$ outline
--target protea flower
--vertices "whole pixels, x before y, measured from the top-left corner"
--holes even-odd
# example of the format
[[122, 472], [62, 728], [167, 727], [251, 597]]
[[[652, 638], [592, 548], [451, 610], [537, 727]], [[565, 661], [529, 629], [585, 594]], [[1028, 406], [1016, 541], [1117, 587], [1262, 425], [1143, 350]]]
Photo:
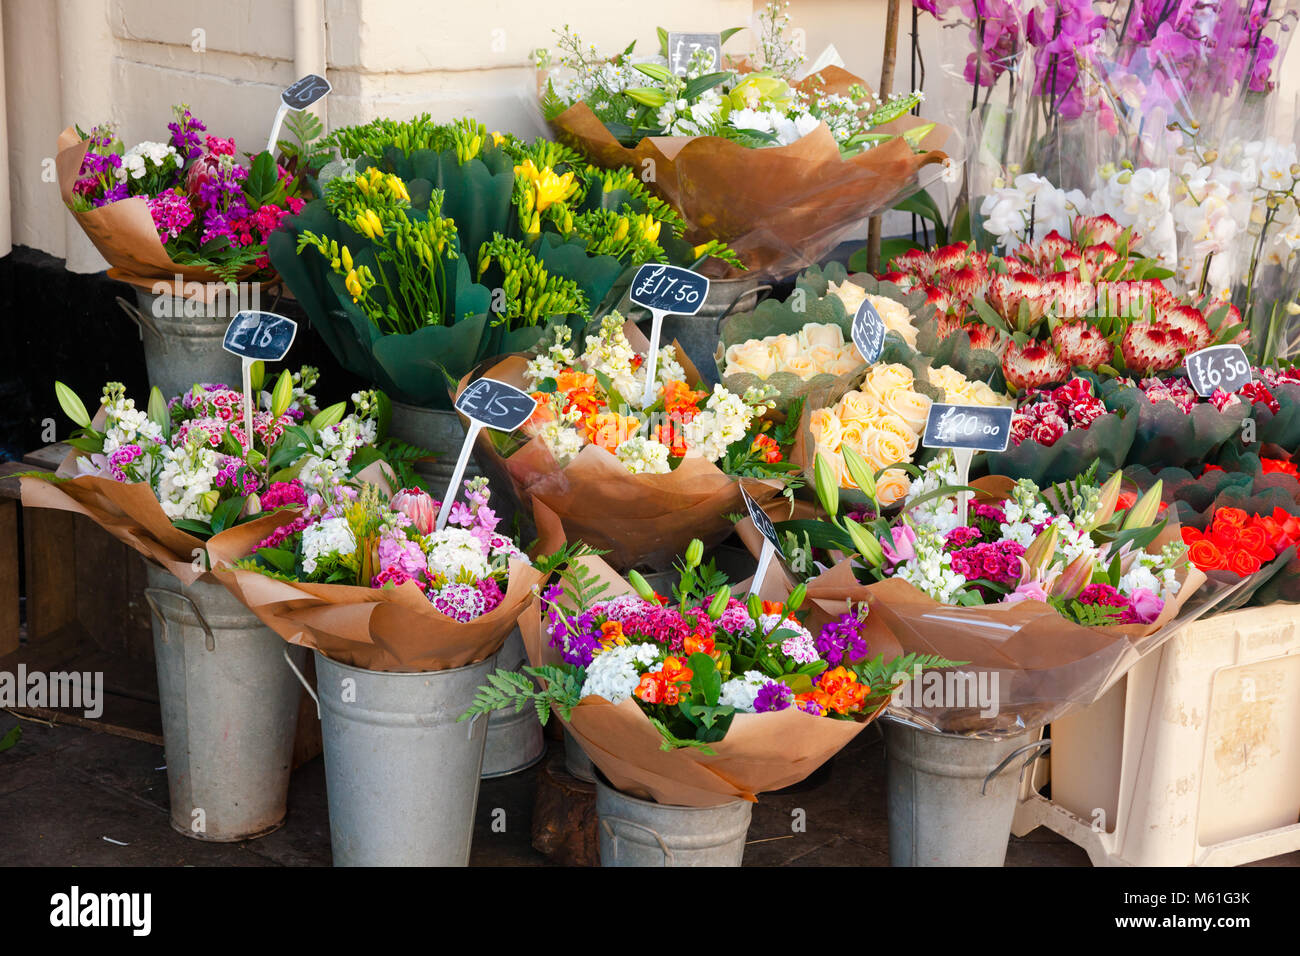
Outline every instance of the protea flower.
[[963, 328], [962, 323], [960, 319], [947, 313], [941, 313], [936, 326], [936, 333], [941, 340]]
[[390, 504], [391, 510], [404, 514], [411, 519], [416, 529], [423, 535], [428, 535], [434, 532], [440, 505], [428, 493], [418, 489], [403, 489], [391, 497]]
[[933, 286], [924, 286], [927, 295], [926, 304], [933, 306], [940, 314], [948, 314], [952, 309], [952, 302], [949, 294], [945, 291]]
[[909, 291], [916, 286], [918, 280], [914, 276], [901, 272], [891, 271], [881, 274], [878, 278], [879, 281], [893, 284], [898, 286], [905, 291]]
[[929, 254], [929, 259], [933, 269], [937, 271], [949, 270], [963, 268], [968, 262], [970, 247], [964, 243], [956, 243], [934, 249]]
[[1052, 230], [1036, 246], [1023, 242], [1015, 252], [1016, 257], [1029, 264], [1045, 270], [1055, 270], [1055, 262], [1069, 253], [1077, 254], [1078, 248], [1071, 240], [1060, 235], [1056, 230]]
[[1052, 340], [1062, 360], [1069, 365], [1095, 369], [1102, 365], [1111, 363], [1113, 356], [1113, 346], [1098, 328], [1083, 322], [1072, 322], [1059, 324], [1052, 332]]
[[1119, 254], [1110, 244], [1103, 242], [1085, 248], [1082, 255], [1085, 262], [1096, 269], [1104, 269], [1119, 261]]
[[1183, 305], [1167, 309], [1158, 314], [1157, 323], [1183, 332], [1191, 342], [1192, 349], [1201, 349], [1212, 343], [1214, 337], [1201, 311], [1193, 306]]
[[1056, 315], [1063, 318], [1075, 318], [1088, 314], [1094, 307], [1096, 299], [1096, 290], [1092, 283], [1082, 279], [1072, 272], [1059, 272], [1051, 275], [1043, 288], [1043, 293], [1051, 303]]
[[1032, 327], [1045, 313], [1049, 301], [1043, 295], [1043, 281], [1033, 274], [1025, 271], [1009, 274], [993, 276], [990, 281], [987, 296], [989, 303], [1009, 325], [1022, 331], [1029, 331], [1020, 320], [1021, 306], [1024, 302], [1028, 307], [1028, 326]]
[[922, 278], [927, 278], [933, 273], [934, 269], [929, 256], [924, 250], [918, 248], [909, 250], [893, 260], [890, 264], [896, 270]]
[[1074, 240], [1081, 246], [1086, 248], [1099, 243], [1114, 244], [1120, 237], [1124, 230], [1116, 220], [1107, 214], [1093, 217], [1075, 216], [1072, 231]]
[[954, 271], [947, 276], [945, 284], [955, 299], [967, 302], [976, 297], [984, 295], [988, 285], [989, 277], [987, 271], [965, 266]]
[[1037, 386], [1063, 381], [1069, 376], [1070, 366], [1048, 346], [1035, 341], [1031, 341], [1023, 346], [1008, 344], [1002, 363], [1003, 374], [1009, 384], [1018, 389]]
[[989, 350], [1001, 356], [1005, 352], [1006, 344], [1000, 332], [987, 324], [978, 323], [964, 327], [969, 338], [971, 348]]
[[1121, 341], [1121, 350], [1126, 366], [1131, 370], [1147, 375], [1175, 367], [1182, 361], [1182, 356], [1191, 346], [1191, 341], [1181, 330], [1145, 322], [1137, 322], [1128, 327]]

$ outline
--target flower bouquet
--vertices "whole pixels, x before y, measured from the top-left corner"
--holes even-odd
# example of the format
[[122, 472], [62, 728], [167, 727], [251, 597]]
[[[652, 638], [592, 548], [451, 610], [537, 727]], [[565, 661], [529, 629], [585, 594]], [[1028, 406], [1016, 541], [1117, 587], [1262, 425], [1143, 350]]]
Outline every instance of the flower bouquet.
[[558, 144], [541, 140], [529, 146], [466, 120], [437, 127], [425, 117], [404, 124], [383, 120], [334, 132], [327, 142], [342, 153], [344, 161], [328, 166], [323, 198], [311, 203], [269, 242], [270, 256], [342, 364], [406, 403], [449, 410], [449, 389], [480, 360], [534, 347], [551, 323], [568, 323], [575, 331], [606, 310], [640, 263], [666, 261], [691, 266], [712, 255], [735, 258], [717, 242], [694, 247], [680, 239], [681, 221], [628, 170], [598, 171]]
[[[864, 298], [870, 300], [887, 327], [886, 348], [900, 343], [915, 349], [916, 333], [908, 307], [897, 300], [867, 293], [862, 287], [851, 282], [838, 264], [840, 281], [826, 281], [826, 275], [815, 266], [801, 275], [791, 296], [784, 303], [769, 299], [759, 304], [753, 312], [730, 316], [722, 324], [715, 362], [723, 384], [733, 391], [765, 386], [775, 390], [776, 408], [784, 412], [795, 398], [803, 398], [815, 407], [833, 403], [849, 386], [851, 378], [862, 371], [867, 364], [851, 340], [852, 319]], [[814, 286], [817, 279], [822, 280], [820, 291]]]
[[[278, 525], [240, 528], [209, 546], [216, 577], [270, 628], [289, 642], [312, 648], [340, 663], [373, 671], [413, 672], [450, 669], [485, 659], [499, 649], [545, 574], [511, 539], [499, 533], [485, 478], [465, 482], [465, 500], [451, 503], [444, 529], [436, 528], [442, 504], [419, 489], [404, 489], [390, 496], [378, 486], [333, 485], [295, 511], [278, 515]], [[563, 542], [556, 522], [539, 513], [540, 553], [555, 549]]]
[[819, 260], [859, 222], [921, 188], [921, 170], [948, 162], [939, 148], [949, 132], [908, 114], [921, 98], [919, 92], [879, 102], [861, 79], [836, 65], [814, 66], [807, 76], [795, 79], [803, 59], [784, 34], [788, 18], [772, 4], [761, 13], [761, 48], [755, 60], [715, 71], [701, 58], [690, 63], [685, 76], [674, 76], [667, 64], [667, 33], [662, 31], [659, 55], [634, 63], [631, 48], [608, 60], [565, 29], [557, 65], [541, 50], [537, 66], [549, 72], [542, 87], [541, 110], [562, 139], [602, 166], [653, 169], [655, 190], [685, 218], [692, 241], [725, 240], [752, 271], [779, 278]]
[[951, 367], [927, 368], [917, 360], [910, 365], [898, 362], [877, 364], [869, 368], [857, 388], [846, 392], [833, 406], [806, 410], [791, 457], [808, 473], [819, 459], [825, 462], [827, 478], [839, 488], [860, 490], [855, 471], [846, 466], [848, 456], [857, 455], [873, 471], [875, 494], [880, 505], [888, 507], [900, 502], [909, 492], [914, 460], [918, 455], [930, 407], [934, 401], [987, 406], [1012, 404], [1012, 398], [998, 393], [982, 382], [969, 380]]
[[287, 124], [298, 142], [280, 142], [279, 161], [268, 151], [248, 155], [248, 164], [241, 163], [234, 140], [206, 134], [206, 127], [184, 104], [174, 107], [168, 142], [144, 141], [127, 149], [110, 126], [95, 126], [88, 135], [71, 126], [59, 136], [56, 164], [63, 201], [110, 266], [109, 277], [155, 293], [159, 282], [174, 283], [179, 278], [201, 282], [232, 281], [269, 276], [266, 241], [287, 214], [300, 212], [309, 193], [304, 181], [318, 157], [309, 144], [320, 131], [319, 121], [304, 113]]
[[498, 671], [463, 718], [505, 707], [534, 706], [544, 724], [554, 711], [615, 788], [631, 795], [679, 806], [713, 806], [731, 799], [754, 801], [759, 792], [778, 789], [804, 779], [857, 735], [888, 705], [890, 693], [921, 666], [941, 666], [950, 662], [907, 657], [886, 662], [887, 645], [869, 647], [862, 637], [864, 607], [846, 602], [857, 593], [850, 587], [835, 616], [802, 606], [818, 581], [789, 592], [764, 589], [743, 603], [711, 565], [700, 566], [704, 547], [698, 539], [688, 545], [671, 598], [657, 594], [633, 571], [625, 581], [596, 556], [575, 556], [519, 621], [532, 664], [525, 672], [545, 682], [540, 691], [527, 676]]
[[56, 508], [89, 516], [117, 538], [189, 585], [205, 573], [204, 550], [252, 521], [264, 527], [264, 513], [306, 503], [309, 495], [361, 476], [384, 480], [380, 452], [375, 446], [379, 397], [370, 391], [354, 394], [355, 413], [346, 414], [346, 402], [319, 411], [310, 392], [318, 377], [314, 368], [282, 372], [270, 394], [261, 390], [259, 362], [253, 373], [255, 396], [251, 443], [244, 430], [242, 393], [222, 385], [199, 385], [167, 402], [155, 387], [144, 410], [137, 407], [118, 382], [105, 385], [101, 409], [93, 421], [77, 395], [59, 382], [55, 389], [62, 409], [79, 428], [68, 442], [74, 449], [54, 474], [22, 476], [23, 506]]
[[[1198, 593], [1206, 576], [1188, 562], [1178, 529], [1158, 517], [1161, 489], [1155, 486], [1126, 509], [1118, 509], [1123, 476], [1117, 473], [1099, 488], [1090, 472], [1071, 482], [1041, 489], [1031, 481], [992, 476], [973, 481], [965, 523], [959, 517], [955, 469], [946, 455], [925, 466], [895, 519], [878, 518], [883, 506], [876, 501], [874, 513], [841, 514], [832, 465], [824, 456], [817, 461], [817, 492], [827, 520], [777, 523], [778, 530], [804, 536], [829, 561], [847, 563], [869, 590], [868, 643], [878, 628], [891, 635], [905, 651], [970, 661], [970, 665], [932, 685], [926, 695], [898, 701], [895, 710], [910, 720], [941, 732], [995, 737], [1039, 726], [1093, 701], [1141, 656], [1191, 618], [1206, 611], [1232, 588], [1216, 584]], [[875, 494], [869, 467], [852, 452], [845, 457], [858, 482]]]
[[1229, 610], [1253, 604], [1283, 602], [1292, 603], [1300, 598], [1300, 589], [1297, 585], [1297, 546], [1300, 542], [1300, 508], [1293, 503], [1289, 509], [1274, 507], [1271, 513], [1249, 513], [1241, 508], [1220, 506], [1202, 515], [1182, 515], [1186, 522], [1181, 529], [1182, 538], [1187, 547], [1188, 560], [1213, 580], [1233, 582], [1242, 579], [1249, 579], [1220, 610]]
[[689, 385], [700, 378], [675, 345], [663, 347], [656, 363], [657, 383], [651, 403], [643, 405], [648, 344], [637, 328], [614, 312], [604, 317], [597, 334], [588, 335], [581, 355], [570, 344], [568, 329], [560, 328], [530, 356], [511, 356], [482, 373], [531, 393], [540, 403], [532, 418], [513, 436], [481, 432], [479, 450], [484, 465], [507, 473], [522, 503], [543, 504], [561, 519], [568, 538], [608, 552], [609, 563], [624, 570], [640, 563], [663, 566], [694, 536], [716, 543], [730, 531], [727, 514], [743, 511], [738, 478], [749, 478], [748, 492], [761, 505], [797, 482], [797, 468], [785, 458], [794, 430], [793, 420], [774, 427], [764, 417], [772, 405], [762, 389], [738, 395], [717, 384], [710, 391]]

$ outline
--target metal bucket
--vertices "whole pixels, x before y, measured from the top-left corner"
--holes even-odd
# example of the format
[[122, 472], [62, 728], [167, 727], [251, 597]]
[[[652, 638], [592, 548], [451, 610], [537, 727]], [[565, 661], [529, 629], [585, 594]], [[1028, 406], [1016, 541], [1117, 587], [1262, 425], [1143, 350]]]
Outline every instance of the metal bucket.
[[[485, 779], [510, 775], [534, 765], [544, 756], [546, 747], [541, 724], [533, 707], [527, 706], [517, 713], [513, 708], [497, 710], [489, 715], [486, 741], [481, 776]], [[516, 626], [497, 655], [499, 670], [519, 671], [527, 663], [526, 654], [519, 630]]]
[[699, 808], [665, 805], [631, 797], [613, 788], [598, 774], [596, 779], [600, 858], [602, 867], [666, 866], [670, 867], [741, 866], [753, 803], [737, 800], [711, 807]]
[[988, 740], [930, 732], [886, 718], [881, 721], [886, 747], [890, 857], [892, 866], [1003, 866], [1019, 791], [1019, 774], [1051, 745], [1049, 739], [1036, 739], [1038, 728], [1004, 740]]
[[[676, 340], [709, 387], [719, 382], [714, 355], [719, 341], [719, 332], [722, 320], [731, 313], [751, 311], [756, 305], [762, 292], [770, 289], [771, 285], [760, 285], [758, 277], [743, 277], [711, 280], [707, 298], [699, 312], [692, 316], [666, 315], [661, 330], [661, 343], [669, 344]], [[651, 319], [647, 311], [631, 306], [631, 315], [649, 338]]]
[[[278, 828], [284, 820], [300, 694], [298, 682], [284, 659], [286, 644], [219, 583], [201, 580], [187, 587], [167, 572], [149, 564], [145, 597], [154, 613], [153, 630], [173, 828], [191, 838], [217, 842], [231, 842], [261, 836]], [[306, 649], [287, 645], [299, 668], [306, 662]]]
[[567, 728], [563, 728], [563, 737], [565, 752], [565, 769], [572, 776], [579, 780], [591, 783], [596, 783], [595, 770], [593, 762]]
[[231, 318], [239, 311], [240, 296], [218, 296], [211, 304], [200, 299], [156, 295], [136, 289], [137, 307], [119, 297], [116, 301], [139, 328], [143, 342], [147, 372], [150, 384], [159, 388], [165, 398], [180, 394], [196, 383], [219, 382], [238, 388], [241, 384], [241, 359], [221, 348], [224, 335]]
[[[427, 483], [430, 494], [440, 499], [446, 491], [466, 434], [457, 412], [433, 409], [393, 401], [389, 432], [391, 436], [411, 445], [431, 451], [437, 456], [434, 460], [416, 462], [415, 469]], [[472, 455], [465, 471], [465, 479], [473, 478], [481, 473]]]
[[321, 716], [334, 866], [468, 866], [488, 721], [482, 718], [457, 724], [457, 718], [472, 705], [476, 690], [496, 667], [496, 655], [466, 667], [430, 672], [403, 673], [370, 671], [338, 663], [316, 652], [316, 668]]

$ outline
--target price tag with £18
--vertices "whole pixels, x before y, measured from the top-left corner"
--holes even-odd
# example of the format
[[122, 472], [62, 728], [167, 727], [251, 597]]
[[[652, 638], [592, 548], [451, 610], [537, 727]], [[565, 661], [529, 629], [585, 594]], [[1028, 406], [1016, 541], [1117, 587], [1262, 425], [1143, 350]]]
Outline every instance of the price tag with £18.
[[455, 498], [468, 463], [468, 458], [480, 431], [485, 427], [504, 432], [513, 432], [531, 417], [537, 406], [537, 399], [507, 383], [489, 378], [479, 378], [469, 384], [455, 400], [455, 410], [471, 419], [465, 438], [436, 522], [436, 530], [445, 529], [450, 512], [450, 507]]

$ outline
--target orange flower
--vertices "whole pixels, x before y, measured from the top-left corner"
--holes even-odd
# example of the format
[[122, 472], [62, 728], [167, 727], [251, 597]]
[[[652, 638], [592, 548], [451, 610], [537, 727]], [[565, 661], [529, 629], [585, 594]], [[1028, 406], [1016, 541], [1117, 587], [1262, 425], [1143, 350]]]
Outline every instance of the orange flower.
[[700, 400], [706, 398], [709, 393], [702, 391], [694, 391], [683, 381], [670, 381], [665, 385], [663, 398], [665, 410], [671, 414], [675, 413], [681, 416], [683, 421], [691, 421], [699, 411], [697, 404]]
[[613, 646], [626, 644], [627, 640], [620, 621], [612, 620], [614, 621], [607, 621], [601, 626], [602, 634], [602, 645], [606, 650]]
[[531, 395], [538, 403], [535, 410], [524, 425], [525, 429], [533, 429], [555, 420], [555, 414], [550, 402], [551, 397], [548, 393], [536, 392]]
[[752, 451], [760, 454], [765, 463], [779, 463], [783, 458], [779, 444], [767, 434], [760, 434], [753, 440]]
[[566, 369], [555, 376], [557, 390], [567, 392], [578, 390], [583, 391], [594, 391], [598, 382], [594, 375], [585, 373], [570, 369]]
[[668, 447], [670, 456], [678, 458], [684, 457], [688, 451], [684, 434], [680, 429], [674, 428], [672, 424], [655, 426], [654, 437], [656, 441]]
[[577, 410], [583, 418], [598, 413], [602, 405], [592, 390], [579, 389], [565, 394], [564, 412], [568, 413]]
[[761, 605], [761, 612], [765, 615], [771, 614], [776, 615], [784, 615], [784, 606], [782, 602], [775, 602], [764, 600]]
[[672, 656], [666, 658], [660, 671], [643, 674], [633, 695], [648, 703], [655, 704], [676, 705], [681, 698], [683, 684], [688, 685], [693, 677], [693, 671], [682, 663], [680, 659]]
[[692, 654], [697, 653], [703, 653], [712, 656], [715, 652], [715, 643], [713, 638], [704, 636], [697, 634], [690, 634], [684, 640], [684, 650], [688, 657]]
[[1203, 571], [1217, 570], [1227, 566], [1226, 558], [1220, 549], [1210, 540], [1203, 537], [1190, 543], [1188, 554], [1188, 559], [1198, 568]]
[[860, 709], [868, 693], [868, 688], [859, 682], [856, 674], [841, 666], [824, 672], [819, 678], [813, 692], [815, 701], [825, 710], [829, 709], [843, 715]]
[[621, 443], [634, 434], [640, 428], [640, 421], [634, 417], [627, 417], [611, 412], [598, 412], [587, 417], [583, 423], [586, 440], [613, 453]]
[[1247, 513], [1242, 509], [1230, 507], [1220, 507], [1215, 512], [1213, 522], [1216, 531], [1222, 526], [1237, 528], [1243, 527], [1248, 519]]

